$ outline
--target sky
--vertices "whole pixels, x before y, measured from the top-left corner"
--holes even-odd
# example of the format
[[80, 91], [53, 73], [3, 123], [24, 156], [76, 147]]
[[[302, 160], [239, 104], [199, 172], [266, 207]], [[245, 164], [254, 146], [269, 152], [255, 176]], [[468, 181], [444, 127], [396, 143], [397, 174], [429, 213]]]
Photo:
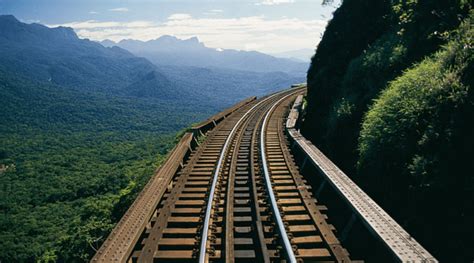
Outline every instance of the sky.
[[195, 36], [208, 47], [216, 48], [246, 50], [254, 50], [272, 54], [303, 49], [314, 50], [319, 42], [326, 25], [337, 5], [337, 1], [330, 6], [322, 6], [322, 0], [167, 0], [11, 0], [0, 0], [0, 14], [12, 14], [22, 21], [28, 23], [40, 23], [51, 27], [60, 26], [72, 27], [80, 37], [98, 41], [109, 39], [117, 42], [123, 39], [152, 40], [164, 35], [173, 35], [183, 40]]

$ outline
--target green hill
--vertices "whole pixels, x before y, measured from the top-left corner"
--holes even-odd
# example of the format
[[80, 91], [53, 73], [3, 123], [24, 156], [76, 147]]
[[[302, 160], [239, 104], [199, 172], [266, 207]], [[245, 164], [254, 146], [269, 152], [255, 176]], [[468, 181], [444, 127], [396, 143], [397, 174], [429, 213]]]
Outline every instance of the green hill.
[[163, 101], [152, 101], [113, 97], [79, 92], [51, 84], [34, 81], [20, 75], [0, 71], [0, 117], [2, 121], [0, 128], [0, 254], [1, 262], [29, 262], [48, 259], [68, 262], [75, 261], [86, 261], [94, 252], [93, 247], [97, 248], [126, 209], [173, 144], [175, 133], [189, 124], [210, 114], [209, 110]]
[[451, 262], [464, 262], [473, 260], [474, 233], [470, 224], [474, 219], [472, 205], [474, 198], [473, 163], [469, 160], [474, 154], [474, 119], [472, 87], [473, 61], [473, 22], [472, 5], [470, 1], [438, 1], [434, 0], [392, 1], [366, 1], [344, 0], [330, 22], [314, 57], [308, 75], [308, 106], [302, 131], [346, 171], [426, 248], [442, 261]]

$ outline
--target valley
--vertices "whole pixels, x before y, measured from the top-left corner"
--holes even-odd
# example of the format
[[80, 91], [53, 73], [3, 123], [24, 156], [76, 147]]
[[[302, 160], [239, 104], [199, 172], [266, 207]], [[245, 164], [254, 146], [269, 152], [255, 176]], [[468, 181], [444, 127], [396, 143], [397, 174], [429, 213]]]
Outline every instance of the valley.
[[221, 68], [219, 64], [208, 68], [184, 64], [155, 64], [119, 47], [105, 47], [98, 43], [79, 38], [71, 28], [51, 28], [38, 24], [25, 24], [10, 15], [0, 16], [0, 116], [2, 121], [0, 127], [0, 163], [3, 167], [0, 176], [0, 259], [5, 262], [56, 261], [86, 261], [91, 257], [176, 142], [177, 133], [238, 101], [250, 96], [265, 94], [304, 80], [304, 75], [287, 72], [264, 72], [244, 71], [240, 68]]
[[285, 0], [215, 1], [90, 1], [0, 0], [0, 262], [174, 262], [305, 262], [470, 262], [474, 260], [473, 202], [474, 110], [473, 82], [474, 64], [474, 14], [472, 0], [331, 0], [311, 1]]

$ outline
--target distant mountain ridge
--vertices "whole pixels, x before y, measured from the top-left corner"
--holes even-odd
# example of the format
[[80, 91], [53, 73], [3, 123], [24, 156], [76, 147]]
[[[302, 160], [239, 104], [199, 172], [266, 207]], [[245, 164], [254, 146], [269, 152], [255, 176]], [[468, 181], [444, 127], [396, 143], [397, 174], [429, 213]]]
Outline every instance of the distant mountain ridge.
[[291, 50], [290, 51], [275, 53], [270, 54], [270, 55], [281, 58], [285, 58], [296, 61], [302, 62], [306, 62], [306, 63], [310, 61], [312, 56], [313, 56], [315, 51], [312, 49], [308, 49], [307, 48], [303, 49]]
[[[153, 173], [154, 167], [164, 160], [166, 151], [172, 147], [175, 133], [249, 96], [265, 95], [305, 79], [281, 72], [264, 73], [221, 68], [156, 65], [119, 47], [105, 47], [98, 43], [78, 37], [73, 29], [64, 27], [51, 28], [38, 24], [26, 24], [9, 15], [0, 17], [0, 167], [10, 167], [0, 172], [0, 211], [0, 262], [88, 262], [100, 244], [109, 233]], [[202, 49], [192, 40], [181, 44]]]
[[77, 35], [72, 28], [64, 27], [49, 28], [40, 24], [35, 23], [31, 24], [26, 24], [22, 23], [16, 19], [13, 15], [0, 15], [0, 36], [3, 40], [16, 41], [34, 40], [42, 42], [54, 40], [78, 39]]
[[[149, 99], [163, 99], [183, 102], [220, 109], [248, 96], [265, 94], [304, 80], [304, 70], [298, 73], [253, 72], [247, 68], [243, 71], [218, 66], [214, 67], [207, 67], [205, 53], [210, 51], [196, 38], [185, 40], [179, 40], [173, 37], [163, 37], [157, 40], [149, 41], [146, 45], [153, 47], [170, 58], [174, 58], [176, 54], [183, 54], [183, 58], [197, 65], [181, 65], [179, 61], [170, 65], [161, 57], [160, 63], [152, 63], [145, 58], [136, 56], [126, 49], [111, 44], [107, 47], [107, 41], [102, 45], [96, 42], [79, 38], [73, 29], [65, 27], [50, 28], [40, 24], [27, 24], [19, 21], [12, 15], [1, 15], [0, 23], [0, 68], [7, 72], [14, 72], [37, 81], [49, 83], [85, 92], [98, 92], [111, 96], [134, 97]], [[123, 41], [131, 47], [140, 41]], [[238, 56], [252, 54], [252, 52], [242, 52]], [[275, 61], [272, 57], [261, 54], [265, 58]], [[190, 52], [195, 52], [198, 56], [191, 56]], [[169, 70], [171, 65], [173, 70]]]
[[36, 80], [48, 82], [85, 91], [100, 92], [107, 92], [115, 94], [128, 93], [127, 86], [139, 80], [151, 72], [156, 70], [155, 66], [144, 58], [138, 58], [131, 53], [118, 47], [107, 48], [95, 42], [78, 38], [73, 29], [64, 27], [51, 28], [38, 24], [24, 24], [11, 15], [0, 16], [0, 56], [2, 60], [0, 67], [28, 76]]
[[116, 43], [109, 40], [105, 40], [100, 43], [107, 47], [117, 46], [127, 50], [138, 56], [144, 57], [148, 59], [156, 65], [165, 65], [188, 66], [216, 68], [225, 68], [237, 70], [260, 72], [283, 72], [293, 74], [300, 74], [307, 71], [309, 63], [300, 62], [286, 58], [280, 58], [254, 51], [243, 51], [228, 49], [218, 49], [206, 47], [197, 37], [182, 40], [173, 36], [165, 35], [153, 40], [145, 41], [126, 39]]

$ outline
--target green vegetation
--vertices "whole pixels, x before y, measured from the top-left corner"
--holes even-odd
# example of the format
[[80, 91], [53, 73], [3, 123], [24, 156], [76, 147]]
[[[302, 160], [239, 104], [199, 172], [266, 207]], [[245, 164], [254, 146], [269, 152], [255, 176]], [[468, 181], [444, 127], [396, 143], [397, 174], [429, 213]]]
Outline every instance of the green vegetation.
[[[471, 224], [474, 220], [472, 205], [474, 201], [474, 185], [472, 156], [474, 155], [474, 95], [472, 90], [474, 61], [474, 30], [472, 26], [474, 17], [465, 21], [452, 40], [439, 53], [408, 70], [388, 86], [374, 104], [364, 119], [360, 139], [360, 149], [359, 169], [373, 195], [385, 200], [386, 205], [393, 208], [399, 218], [403, 218], [411, 232], [417, 235], [423, 235], [423, 239], [428, 246], [435, 247], [440, 239], [454, 241], [443, 244], [445, 251], [470, 251], [474, 242], [474, 235]], [[459, 255], [452, 253], [450, 260], [464, 261], [474, 255]], [[457, 226], [453, 229], [434, 230], [447, 221]], [[404, 207], [400, 207], [399, 201], [404, 202]]]
[[[391, 80], [402, 74], [403, 70], [434, 52], [446, 41], [446, 35], [458, 26], [461, 18], [467, 15], [468, 5], [456, 0], [440, 1], [436, 0], [422, 1], [401, 1], [377, 0], [363, 1], [345, 0], [332, 19], [314, 57], [308, 73], [309, 99], [308, 117], [315, 121], [305, 123], [304, 129], [311, 131], [308, 135], [314, 141], [346, 171], [354, 174], [357, 160], [357, 143], [362, 119], [372, 102]], [[358, 27], [362, 30], [353, 30]]]
[[[474, 118], [472, 88], [473, 21], [469, 14], [472, 8], [471, 1], [454, 0], [366, 1], [344, 0], [329, 24], [312, 62], [308, 75], [308, 106], [302, 131], [359, 183], [362, 187], [430, 251], [442, 261], [473, 261], [474, 234], [468, 222], [474, 221], [472, 206], [474, 199], [473, 165], [469, 158], [473, 157], [474, 143], [472, 138]], [[454, 227], [439, 227], [451, 223]]]
[[184, 133], [184, 128], [248, 96], [265, 94], [301, 81], [301, 76], [275, 72], [264, 73], [179, 66], [157, 66], [118, 47], [106, 48], [95, 42], [79, 38], [71, 28], [51, 28], [38, 24], [24, 24], [11, 15], [0, 15], [0, 229], [0, 262], [81, 262], [88, 261], [126, 210], [170, 149]]
[[172, 147], [175, 133], [190, 123], [203, 118], [207, 113], [195, 113], [184, 105], [177, 106], [165, 101], [152, 101], [87, 94], [44, 83], [36, 82], [10, 72], [0, 71], [0, 117], [2, 121], [0, 127], [0, 167], [4, 167], [0, 173], [0, 258], [2, 262], [52, 262], [56, 261], [71, 262], [87, 261], [103, 241], [157, 167], [164, 159], [168, 150]]

